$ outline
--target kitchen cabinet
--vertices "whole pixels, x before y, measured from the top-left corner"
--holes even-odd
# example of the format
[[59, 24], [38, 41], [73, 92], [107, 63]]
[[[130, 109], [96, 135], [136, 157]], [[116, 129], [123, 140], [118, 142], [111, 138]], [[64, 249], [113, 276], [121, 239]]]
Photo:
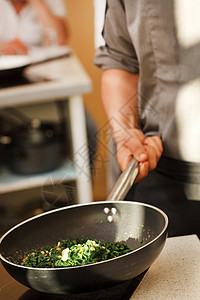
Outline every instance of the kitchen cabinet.
[[11, 172], [5, 167], [0, 167], [0, 194], [17, 191], [24, 189], [29, 189], [41, 186], [58, 184], [63, 181], [76, 180], [78, 204], [92, 201], [92, 197], [91, 182], [89, 164], [89, 156], [87, 142], [85, 112], [82, 94], [90, 92], [92, 88], [92, 82], [75, 54], [71, 49], [69, 57], [64, 57], [26, 68], [25, 72], [30, 79], [40, 78], [42, 79], [29, 84], [3, 88], [0, 91], [0, 109], [11, 107], [15, 107], [26, 106], [44, 103], [49, 103], [57, 101], [61, 101], [67, 104], [70, 123], [71, 140], [73, 152], [73, 160], [66, 158], [61, 166], [53, 171], [34, 175], [17, 175]]

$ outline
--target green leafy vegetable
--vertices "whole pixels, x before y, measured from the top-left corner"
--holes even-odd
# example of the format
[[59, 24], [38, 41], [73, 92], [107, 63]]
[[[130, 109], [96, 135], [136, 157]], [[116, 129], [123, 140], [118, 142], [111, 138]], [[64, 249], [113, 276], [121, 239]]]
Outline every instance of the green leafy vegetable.
[[42, 250], [34, 250], [26, 256], [23, 260], [22, 265], [29, 267], [43, 268], [62, 267], [73, 266], [77, 266], [89, 264], [107, 260], [113, 258], [118, 257], [131, 251], [126, 244], [119, 243], [115, 242], [101, 242], [96, 240], [86, 239], [70, 239], [66, 240], [60, 239], [58, 243], [52, 247], [49, 246]]

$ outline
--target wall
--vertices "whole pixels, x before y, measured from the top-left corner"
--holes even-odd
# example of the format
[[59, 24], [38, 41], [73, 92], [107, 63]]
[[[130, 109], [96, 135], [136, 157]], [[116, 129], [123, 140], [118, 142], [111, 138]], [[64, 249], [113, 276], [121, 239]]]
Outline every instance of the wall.
[[[93, 82], [93, 89], [92, 93], [84, 95], [84, 101], [87, 108], [96, 121], [99, 129], [103, 127], [106, 122], [106, 118], [101, 102], [100, 90], [101, 72], [93, 63], [95, 51], [94, 46], [94, 13], [93, 0], [65, 0], [67, 6], [68, 12], [68, 18], [71, 34], [69, 42], [69, 45], [73, 48]], [[101, 200], [105, 199], [106, 191], [106, 180], [105, 176], [106, 168], [106, 160], [107, 154], [105, 145], [106, 141], [103, 141], [103, 144], [99, 143], [98, 148], [97, 160], [95, 165], [93, 182], [94, 194], [94, 200]]]

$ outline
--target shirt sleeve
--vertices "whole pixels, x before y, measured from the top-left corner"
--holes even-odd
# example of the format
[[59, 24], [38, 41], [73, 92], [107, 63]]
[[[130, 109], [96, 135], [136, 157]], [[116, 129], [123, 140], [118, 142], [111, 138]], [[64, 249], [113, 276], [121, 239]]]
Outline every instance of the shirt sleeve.
[[133, 73], [139, 73], [139, 66], [137, 56], [131, 39], [128, 31], [125, 13], [125, 9], [122, 1], [108, 0], [106, 6], [105, 18], [104, 22], [103, 37], [105, 41], [105, 46], [101, 46], [96, 52], [94, 61], [97, 66], [104, 70], [113, 68], [116, 69], [121, 69]]
[[63, 0], [45, 0], [46, 3], [54, 15], [59, 16], [57, 17], [61, 17], [63, 18], [67, 16], [67, 8]]

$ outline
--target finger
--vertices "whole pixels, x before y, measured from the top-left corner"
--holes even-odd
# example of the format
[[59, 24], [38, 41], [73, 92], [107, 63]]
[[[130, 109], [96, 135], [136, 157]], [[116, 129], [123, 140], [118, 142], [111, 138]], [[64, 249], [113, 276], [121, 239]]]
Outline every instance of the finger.
[[148, 142], [146, 143], [150, 142], [154, 142], [158, 149], [160, 149], [160, 151], [163, 151], [163, 146], [161, 138], [157, 136], [152, 136], [150, 137], [146, 137], [144, 140], [144, 142]]
[[149, 170], [152, 170], [156, 168], [157, 162], [158, 161], [155, 149], [152, 147], [148, 145], [145, 145], [146, 150], [148, 154], [148, 164]]
[[14, 49], [15, 47], [16, 54], [26, 54], [28, 53], [28, 49], [26, 45], [18, 38], [16, 39], [12, 42], [13, 44]]
[[144, 135], [141, 131], [136, 129], [132, 129], [130, 132], [131, 137], [127, 140], [126, 144], [127, 146], [130, 150], [132, 154], [139, 162], [143, 162], [147, 160], [148, 158], [148, 157], [147, 153], [143, 144], [144, 140]]
[[147, 176], [149, 171], [149, 163], [147, 162], [143, 162], [145, 163], [140, 163], [138, 167], [139, 169], [138, 175], [137, 176], [135, 180], [135, 183], [139, 182], [139, 181]]
[[120, 147], [117, 152], [117, 157], [118, 163], [122, 171], [124, 171], [128, 165], [128, 164], [130, 161], [132, 157], [132, 153], [130, 151], [127, 147]]
[[[117, 153], [118, 163], [122, 171], [124, 171], [128, 165], [133, 156], [129, 149], [125, 147], [124, 147], [120, 149], [119, 150]], [[139, 171], [137, 176], [135, 182], [137, 182], [147, 176], [149, 169], [149, 164], [147, 160], [146, 162], [140, 163], [139, 162], [138, 167]]]
[[[128, 165], [131, 159], [132, 159], [132, 155], [128, 148], [124, 148], [123, 150], [119, 151], [118, 156], [118, 163], [122, 171], [124, 171]], [[139, 171], [135, 181], [136, 182], [140, 181], [142, 179], [147, 176], [149, 169], [149, 163], [146, 161], [147, 162], [139, 163], [138, 167]]]
[[144, 145], [151, 146], [154, 150], [156, 154], [156, 156], [157, 162], [159, 160], [161, 155], [163, 151], [163, 147], [161, 139], [159, 137], [153, 136], [155, 137], [147, 137], [144, 141]]

